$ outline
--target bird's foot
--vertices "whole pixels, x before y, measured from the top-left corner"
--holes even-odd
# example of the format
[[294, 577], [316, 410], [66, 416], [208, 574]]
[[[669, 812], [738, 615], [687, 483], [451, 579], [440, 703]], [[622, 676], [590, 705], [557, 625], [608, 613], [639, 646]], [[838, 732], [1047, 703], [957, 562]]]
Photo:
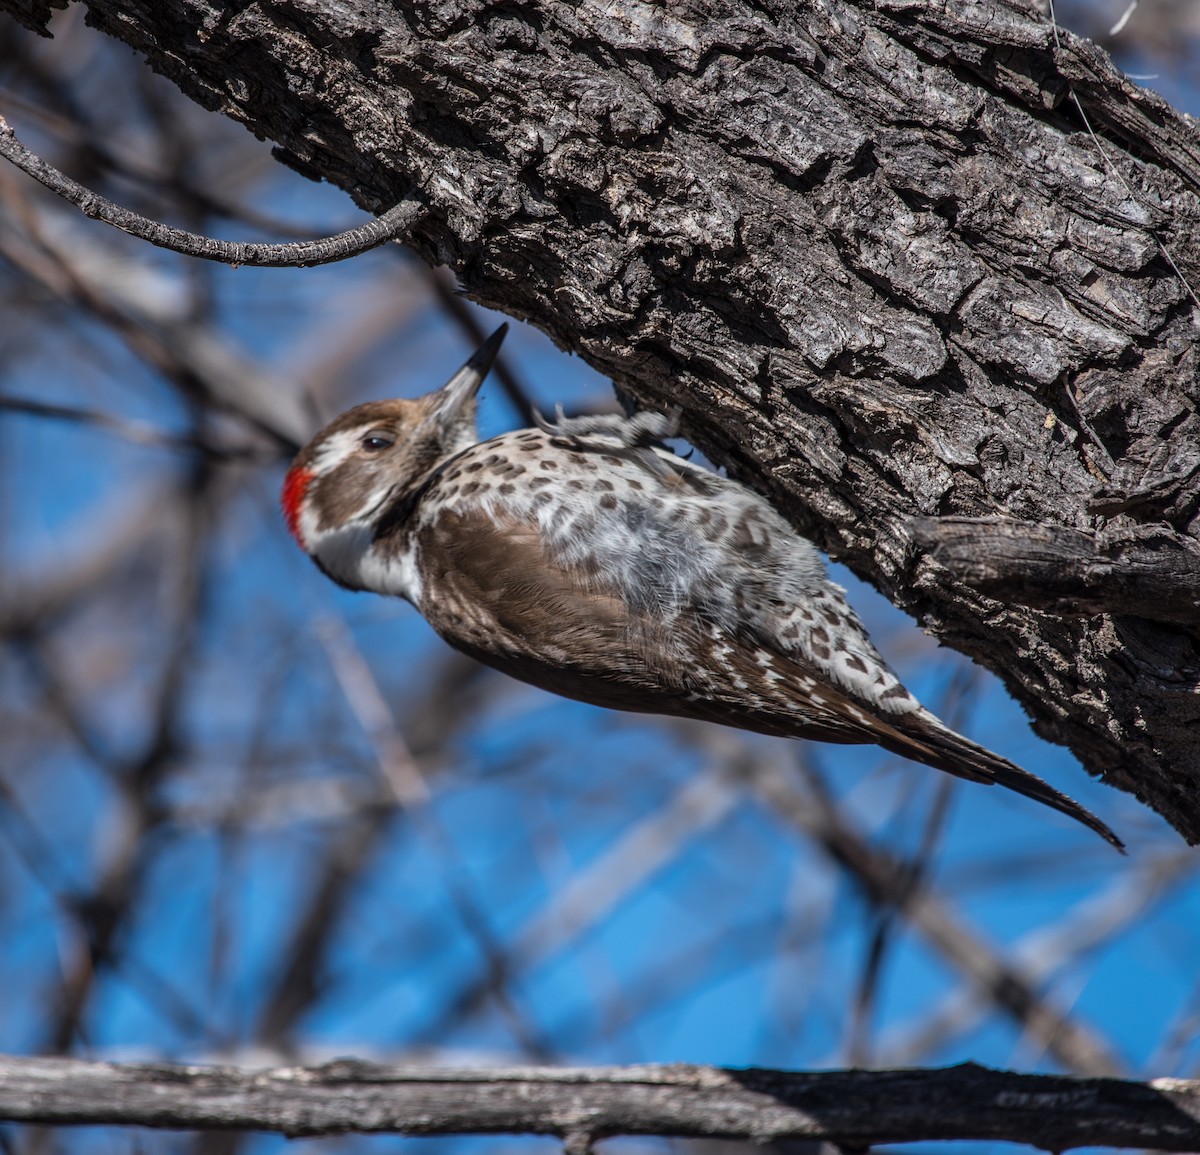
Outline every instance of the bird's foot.
[[652, 411], [639, 412], [631, 417], [620, 415], [587, 415], [567, 419], [561, 406], [556, 406], [556, 421], [550, 422], [535, 412], [534, 419], [539, 428], [553, 436], [571, 439], [581, 448], [601, 450], [650, 448], [664, 439], [676, 436], [679, 431], [681, 409], [677, 407], [668, 415]]

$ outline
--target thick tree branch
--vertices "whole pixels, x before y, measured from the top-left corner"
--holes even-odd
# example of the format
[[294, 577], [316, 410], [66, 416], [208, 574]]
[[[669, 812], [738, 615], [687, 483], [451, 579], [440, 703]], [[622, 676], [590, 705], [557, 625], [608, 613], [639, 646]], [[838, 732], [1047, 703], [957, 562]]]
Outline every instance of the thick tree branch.
[[117, 1124], [160, 1128], [275, 1131], [292, 1136], [353, 1132], [391, 1132], [411, 1135], [533, 1133], [589, 1141], [615, 1135], [705, 1136], [755, 1140], [808, 1139], [854, 1145], [944, 1139], [1003, 1139], [1059, 1151], [1080, 1146], [1136, 1147], [1164, 1151], [1191, 1151], [1200, 1146], [1200, 1081], [1164, 1079], [1148, 1083], [1014, 1074], [968, 1064], [948, 1069], [801, 1073], [672, 1065], [643, 1067], [452, 1069], [385, 1066], [346, 1060], [318, 1066], [250, 1070], [158, 1064], [115, 1064], [64, 1059], [0, 1057], [0, 1119], [41, 1124]]
[[944, 518], [914, 519], [910, 526], [915, 544], [935, 562], [948, 569], [956, 579], [995, 599], [1066, 615], [1106, 614], [1200, 627], [1200, 544], [1163, 526], [1105, 534], [998, 518]]
[[[1170, 609], [1170, 629], [1102, 602], [1096, 577], [1074, 611], [1057, 616], [1006, 589], [977, 587], [962, 568], [929, 561], [908, 529], [915, 517], [1001, 518], [1073, 532], [1195, 536], [1200, 520], [1200, 435], [1195, 287], [1200, 281], [1200, 141], [1191, 122], [1122, 76], [1100, 50], [1056, 28], [1024, 0], [825, 0], [821, 3], [569, 4], [546, 0], [534, 11], [466, 0], [430, 5], [371, 0], [229, 7], [217, 0], [85, 0], [91, 22], [133, 46], [195, 98], [274, 140], [287, 163], [345, 187], [365, 206], [396, 202], [411, 188], [430, 206], [409, 240], [429, 263], [449, 265], [474, 300], [532, 320], [648, 407], [682, 407], [684, 432], [721, 465], [766, 492], [798, 526], [949, 642], [999, 673], [1044, 736], [1070, 746], [1090, 770], [1153, 805], [1190, 840], [1200, 840], [1200, 765], [1194, 756], [1200, 705], [1200, 629]], [[39, 27], [49, 11], [43, 0], [0, 0], [0, 7]], [[1124, 550], [1111, 559], [1115, 568], [1142, 563]]]

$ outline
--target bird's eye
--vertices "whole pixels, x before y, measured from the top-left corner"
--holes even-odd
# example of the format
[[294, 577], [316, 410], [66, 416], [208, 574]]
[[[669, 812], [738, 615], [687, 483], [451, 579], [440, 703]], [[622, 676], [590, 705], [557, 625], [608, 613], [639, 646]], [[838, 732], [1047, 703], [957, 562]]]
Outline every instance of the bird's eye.
[[364, 437], [361, 442], [361, 448], [369, 452], [379, 452], [392, 447], [395, 443], [395, 439], [387, 434], [376, 432]]

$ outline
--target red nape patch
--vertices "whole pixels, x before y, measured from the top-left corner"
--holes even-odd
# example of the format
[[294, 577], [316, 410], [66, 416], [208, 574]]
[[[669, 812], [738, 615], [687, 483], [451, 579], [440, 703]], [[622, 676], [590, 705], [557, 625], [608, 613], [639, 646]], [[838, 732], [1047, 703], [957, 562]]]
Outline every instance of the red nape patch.
[[292, 467], [286, 474], [281, 493], [281, 506], [289, 531], [302, 548], [306, 548], [300, 525], [300, 517], [301, 505], [308, 488], [316, 474], [311, 470], [300, 467]]

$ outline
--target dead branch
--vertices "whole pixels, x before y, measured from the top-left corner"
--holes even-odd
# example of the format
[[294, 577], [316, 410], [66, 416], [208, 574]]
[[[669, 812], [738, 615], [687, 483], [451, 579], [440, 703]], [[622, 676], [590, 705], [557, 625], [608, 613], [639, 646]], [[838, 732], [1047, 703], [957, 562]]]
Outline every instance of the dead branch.
[[932, 560], [987, 596], [1060, 614], [1090, 615], [1103, 613], [1194, 626], [1200, 625], [1200, 545], [1164, 525], [1146, 527], [1140, 532], [1097, 533], [1086, 530], [1024, 522], [1006, 518], [943, 518], [914, 519], [910, 527], [915, 542]]
[[273, 1131], [292, 1136], [355, 1132], [417, 1135], [527, 1133], [598, 1138], [639, 1134], [726, 1137], [761, 1142], [784, 1139], [821, 1140], [852, 1145], [944, 1139], [1005, 1139], [1059, 1151], [1078, 1146], [1136, 1147], [1166, 1151], [1191, 1151], [1200, 1143], [1200, 1081], [1168, 1079], [1146, 1082], [1023, 1075], [966, 1064], [946, 1069], [799, 1073], [760, 1069], [738, 1070], [686, 1065], [590, 1068], [449, 1069], [383, 1066], [344, 1059], [316, 1067], [286, 1067], [257, 1070], [160, 1064], [122, 1064], [8, 1056], [0, 1059], [0, 1119], [45, 1124], [116, 1124], [148, 1127]]

